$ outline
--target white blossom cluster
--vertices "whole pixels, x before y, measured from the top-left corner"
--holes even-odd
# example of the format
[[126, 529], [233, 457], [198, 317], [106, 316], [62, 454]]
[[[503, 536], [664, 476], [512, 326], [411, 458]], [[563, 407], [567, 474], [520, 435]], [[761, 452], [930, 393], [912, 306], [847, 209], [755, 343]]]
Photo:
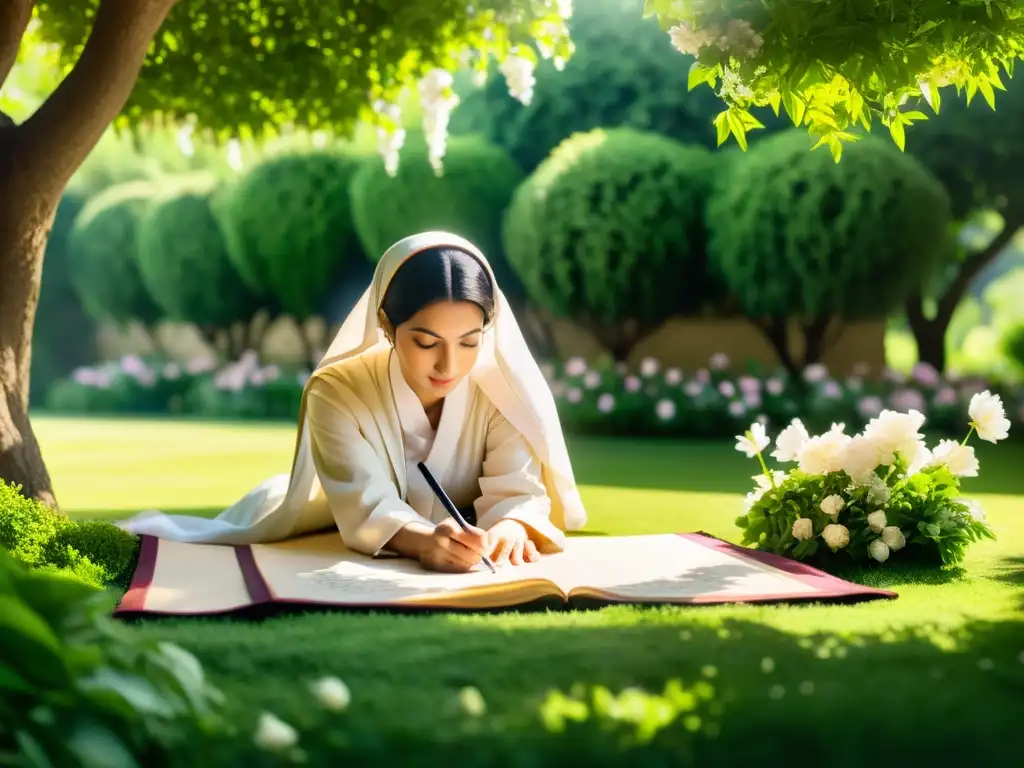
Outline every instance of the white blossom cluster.
[[763, 45], [763, 37], [744, 19], [733, 19], [722, 25], [699, 28], [683, 23], [673, 26], [669, 31], [670, 38], [675, 48], [683, 54], [697, 56], [704, 47], [713, 47], [737, 59], [745, 59], [754, 57], [759, 53]]
[[401, 110], [399, 105], [379, 100], [374, 104], [373, 109], [377, 114], [391, 122], [393, 125], [379, 125], [377, 129], [378, 143], [378, 151], [383, 159], [386, 172], [392, 176], [396, 175], [399, 162], [399, 153], [406, 140], [406, 132], [401, 123]]
[[449, 120], [451, 112], [460, 102], [452, 89], [454, 79], [451, 73], [443, 69], [434, 68], [419, 83], [420, 101], [423, 114], [423, 127], [428, 147], [428, 156], [435, 173], [440, 176], [442, 172], [442, 163], [446, 150]]
[[[926, 417], [918, 411], [903, 412], [884, 410], [857, 435], [847, 435], [843, 424], [833, 424], [829, 432], [812, 437], [799, 419], [795, 419], [776, 437], [776, 448], [770, 455], [781, 463], [796, 463], [801, 474], [816, 476], [845, 472], [854, 483], [849, 490], [867, 488], [867, 500], [878, 508], [867, 516], [868, 526], [878, 536], [868, 545], [869, 556], [883, 563], [891, 553], [904, 547], [907, 540], [899, 527], [888, 524], [884, 507], [890, 498], [890, 487], [875, 471], [880, 467], [894, 467], [898, 458], [904, 461], [906, 476], [943, 465], [956, 477], [978, 476], [979, 464], [973, 447], [955, 440], [941, 440], [934, 449], [928, 449], [921, 431]], [[1007, 438], [1010, 426], [1000, 397], [987, 391], [973, 395], [969, 406], [970, 428], [980, 439], [994, 443]], [[755, 422], [745, 434], [737, 436], [736, 449], [761, 462], [765, 474], [754, 477], [758, 487], [747, 496], [748, 509], [766, 493], [786, 480], [788, 473], [767, 470], [761, 455], [771, 442], [763, 425]], [[850, 543], [850, 530], [837, 521], [847, 501], [838, 493], [820, 500], [819, 508], [834, 521], [821, 532], [822, 539], [834, 552]], [[812, 519], [802, 516], [792, 525], [792, 534], [796, 540], [807, 540], [814, 536]], [[984, 513], [976, 503], [967, 503], [974, 519], [984, 520]]]

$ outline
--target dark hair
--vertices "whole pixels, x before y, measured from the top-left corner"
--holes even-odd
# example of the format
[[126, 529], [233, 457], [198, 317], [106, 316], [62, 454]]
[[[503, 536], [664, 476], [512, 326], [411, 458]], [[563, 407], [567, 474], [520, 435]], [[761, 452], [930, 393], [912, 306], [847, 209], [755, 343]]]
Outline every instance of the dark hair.
[[463, 250], [451, 247], [424, 249], [405, 261], [394, 274], [382, 302], [382, 308], [389, 321], [396, 328], [426, 306], [439, 301], [471, 301], [483, 310], [485, 326], [490, 322], [494, 311], [494, 292], [488, 272], [476, 258]]

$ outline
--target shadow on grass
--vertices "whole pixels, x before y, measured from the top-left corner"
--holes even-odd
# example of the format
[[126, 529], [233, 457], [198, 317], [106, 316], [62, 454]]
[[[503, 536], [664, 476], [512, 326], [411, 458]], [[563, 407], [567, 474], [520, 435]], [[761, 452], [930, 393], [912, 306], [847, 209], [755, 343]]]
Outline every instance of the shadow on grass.
[[[786, 766], [827, 763], [832, 768], [968, 764], [1000, 766], [1015, 762], [1019, 702], [1024, 694], [1024, 622], [972, 623], [959, 629], [921, 626], [880, 635], [793, 635], [748, 619], [703, 620], [694, 612], [617, 609], [574, 617], [508, 617], [504, 619], [435, 615], [412, 619], [338, 614], [276, 619], [261, 624], [205, 619], [147, 626], [139, 631], [183, 644], [198, 656], [216, 684], [226, 692], [242, 729], [237, 738], [192, 746], [209, 764], [257, 766], [283, 764], [252, 745], [251, 729], [260, 711], [271, 711], [299, 729], [301, 746], [312, 764], [435, 766], [449, 760], [462, 766], [562, 766], [578, 760], [587, 765], [735, 765]], [[339, 675], [353, 692], [351, 706], [341, 715], [318, 710], [305, 684], [321, 675]], [[476, 717], [459, 706], [463, 686], [477, 687], [487, 707]]]
[[997, 567], [999, 569], [994, 577], [996, 580], [1020, 588], [1018, 595], [1020, 602], [1021, 610], [1024, 611], [1024, 557], [1018, 556], [1004, 558], [1000, 561]]

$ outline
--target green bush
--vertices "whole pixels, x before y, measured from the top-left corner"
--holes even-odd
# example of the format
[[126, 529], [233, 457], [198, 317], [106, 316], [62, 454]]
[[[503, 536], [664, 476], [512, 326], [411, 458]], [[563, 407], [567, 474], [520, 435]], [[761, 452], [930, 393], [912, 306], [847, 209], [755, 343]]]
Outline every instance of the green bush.
[[5, 764], [20, 766], [117, 766], [126, 768], [164, 764], [167, 752], [190, 743], [197, 735], [228, 733], [222, 710], [224, 696], [207, 682], [201, 665], [191, 654], [174, 644], [149, 638], [116, 625], [111, 616], [114, 595], [56, 573], [29, 569], [0, 546], [0, 756]]
[[501, 219], [515, 189], [525, 176], [504, 150], [478, 137], [453, 137], [448, 141], [442, 175], [438, 178], [429, 162], [426, 143], [416, 134], [404, 150], [396, 178], [389, 177], [380, 161], [369, 163], [354, 177], [352, 184], [353, 217], [360, 240], [367, 254], [375, 263], [391, 245], [405, 237], [422, 231], [443, 230], [463, 236], [480, 248], [491, 263], [499, 283], [510, 298], [518, 298], [522, 292], [517, 278], [507, 267], [501, 242]]
[[353, 226], [348, 184], [362, 160], [341, 151], [296, 151], [270, 157], [256, 164], [215, 200], [214, 209], [224, 231], [229, 255], [239, 274], [256, 296], [302, 321], [318, 314], [333, 285], [344, 275], [346, 265], [365, 259]]
[[1019, 369], [1019, 372], [1024, 373], [1024, 322], [1013, 326], [1004, 332], [1001, 342], [1002, 349], [1004, 354], [1013, 365]]
[[32, 336], [31, 383], [30, 397], [32, 402], [38, 402], [53, 383], [70, 374], [76, 367], [89, 363], [96, 357], [96, 323], [86, 312], [78, 295], [71, 284], [69, 271], [68, 238], [75, 219], [86, 203], [86, 195], [79, 191], [69, 189], [62, 195], [46, 245], [39, 299]]
[[218, 180], [214, 175], [198, 174], [177, 178], [164, 184], [152, 199], [140, 224], [139, 251], [139, 268], [145, 287], [169, 319], [192, 324], [205, 329], [226, 329], [241, 321], [247, 323], [260, 308], [260, 303], [240, 278], [228, 254], [224, 236], [211, 207], [211, 199], [218, 191]]
[[[693, 57], [680, 55], [659, 25], [643, 17], [644, 0], [587, 0], [576, 3], [569, 25], [576, 52], [560, 72], [551, 61], [541, 61], [535, 72], [536, 82], [531, 103], [527, 106], [510, 96], [504, 76], [493, 67], [486, 85], [476, 87], [466, 75], [456, 86], [462, 103], [452, 113], [451, 127], [454, 134], [478, 133], [507, 150], [526, 173], [532, 173], [555, 147], [576, 132], [623, 127], [656, 133], [690, 144], [699, 144], [713, 150], [718, 143], [712, 118], [724, 109], [723, 101], [706, 85], [689, 91], [685, 77]], [[750, 133], [753, 142], [789, 120], [784, 116], [780, 119], [767, 108], [754, 112], [766, 127]]]
[[18, 486], [11, 486], [0, 480], [0, 546], [23, 564], [34, 569], [60, 571], [73, 578], [96, 587], [115, 586], [127, 587], [138, 558], [139, 538], [110, 523], [98, 521], [76, 522], [36, 501], [23, 497]]
[[824, 351], [825, 323], [836, 318], [847, 320], [880, 317], [897, 308], [941, 266], [948, 253], [949, 198], [940, 183], [915, 159], [877, 137], [865, 137], [845, 148], [841, 162], [836, 163], [826, 150], [810, 151], [811, 141], [804, 130], [795, 129], [764, 139], [721, 176], [707, 207], [710, 263], [745, 314], [767, 324], [781, 356], [792, 357], [788, 349], [782, 349], [782, 325], [789, 317], [801, 321], [808, 330], [806, 363], [816, 361]]
[[140, 274], [138, 261], [139, 225], [155, 189], [152, 183], [140, 181], [120, 184], [99, 193], [89, 200], [75, 220], [69, 238], [70, 273], [71, 281], [87, 312], [98, 320], [111, 320], [120, 324], [138, 321], [148, 328], [160, 318], [161, 312], [145, 287]]
[[703, 301], [713, 300], [705, 280], [705, 232], [702, 213], [715, 165], [714, 155], [701, 147], [683, 145], [668, 138], [627, 129], [580, 133], [563, 143], [517, 190], [506, 214], [503, 236], [510, 263], [524, 284], [530, 299], [557, 316], [572, 317], [586, 325], [620, 361], [640, 339], [672, 315], [695, 312]]

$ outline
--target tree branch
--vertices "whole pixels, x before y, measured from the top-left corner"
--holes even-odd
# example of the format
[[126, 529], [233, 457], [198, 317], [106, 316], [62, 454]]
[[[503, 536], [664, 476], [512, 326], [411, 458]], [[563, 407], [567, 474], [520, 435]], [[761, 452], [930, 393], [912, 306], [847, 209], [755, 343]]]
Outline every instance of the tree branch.
[[18, 52], [26, 29], [31, 18], [34, 0], [5, 0], [0, 5], [0, 87], [4, 84], [16, 61]]
[[936, 320], [948, 325], [956, 308], [976, 275], [1007, 246], [1024, 223], [1024, 213], [1005, 217], [1005, 226], [986, 247], [967, 258], [953, 281], [939, 300]]
[[36, 112], [18, 128], [17, 142], [20, 150], [22, 179], [37, 193], [59, 195], [75, 172], [125, 105], [135, 83], [153, 37], [177, 0], [101, 0], [91, 32], [78, 62], [57, 88]]

